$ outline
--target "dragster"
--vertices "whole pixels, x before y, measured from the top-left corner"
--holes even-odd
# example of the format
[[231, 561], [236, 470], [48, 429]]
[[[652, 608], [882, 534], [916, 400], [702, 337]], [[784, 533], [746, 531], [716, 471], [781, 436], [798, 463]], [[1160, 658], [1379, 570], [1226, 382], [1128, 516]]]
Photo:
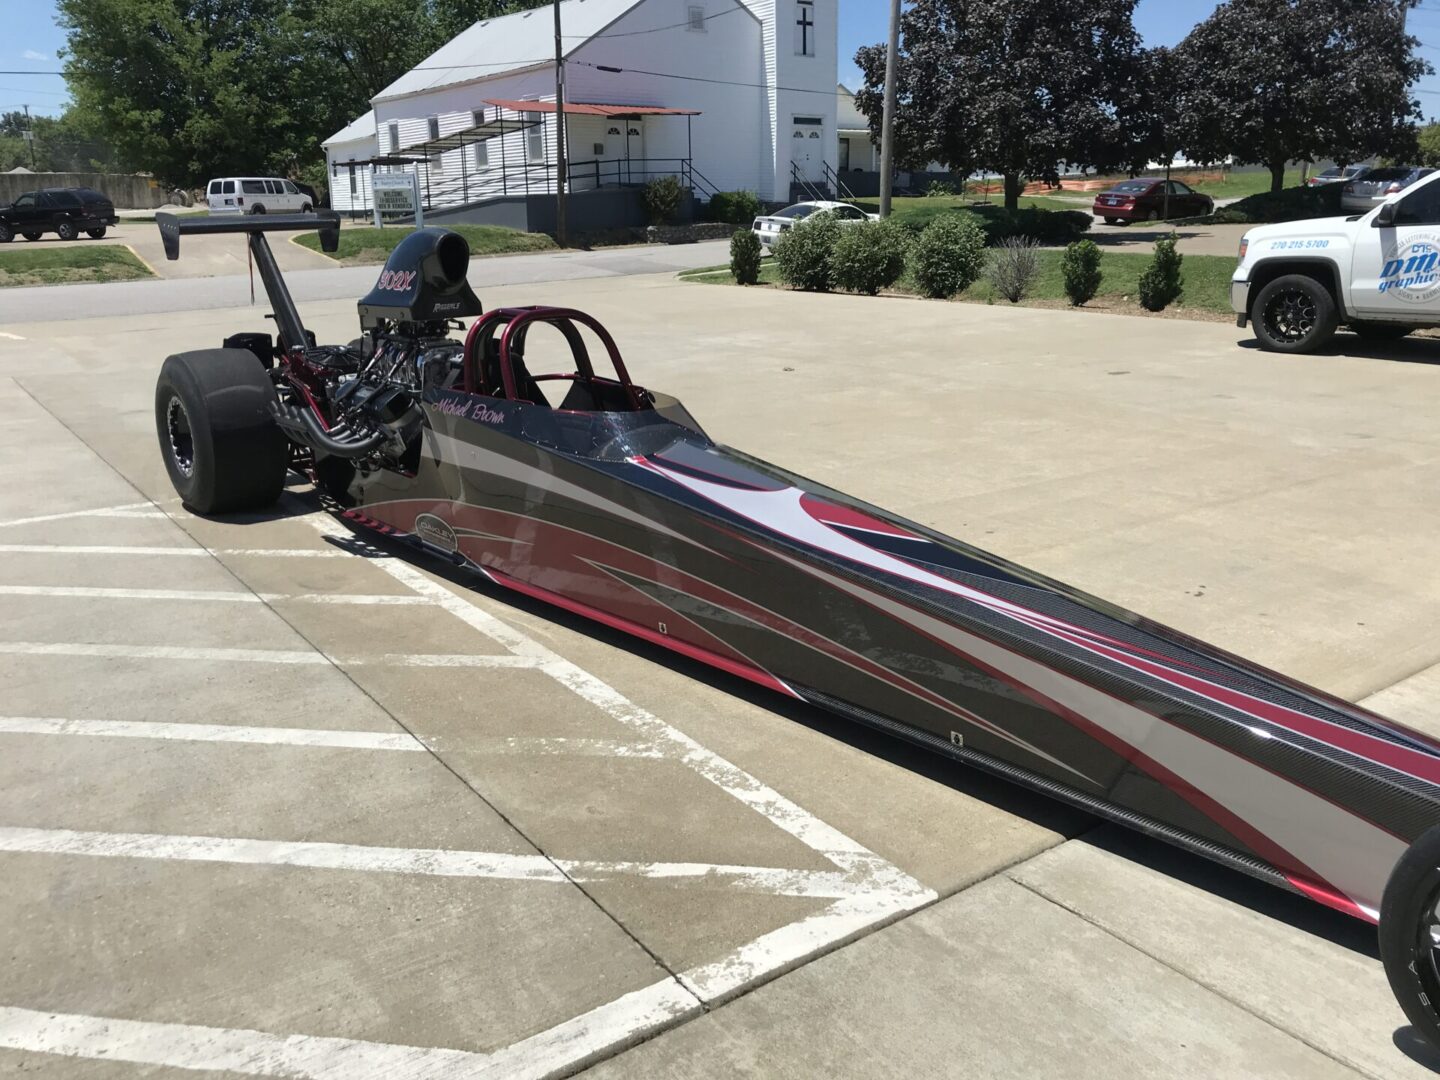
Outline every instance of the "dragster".
[[[233, 221], [157, 219], [171, 259], [188, 232], [245, 232], [276, 318], [278, 334], [233, 334], [222, 348], [171, 355], [160, 368], [155, 407], [159, 444], [170, 478], [188, 509], [206, 515], [272, 505], [292, 472], [309, 478], [347, 520], [505, 589], [538, 599], [1009, 780], [1378, 925], [1385, 968], [1407, 1017], [1440, 1046], [1440, 742], [967, 544], [713, 441], [678, 400], [633, 382], [612, 336], [588, 314], [556, 307], [483, 308], [466, 281], [469, 247], [459, 234], [429, 227], [407, 235], [358, 306], [362, 337], [348, 346], [318, 346], [306, 331], [265, 240], [267, 231], [318, 230], [328, 250], [338, 241], [338, 214]], [[526, 350], [536, 332], [559, 334], [569, 358], [564, 370], [531, 372]], [[597, 373], [587, 334], [613, 371]]]

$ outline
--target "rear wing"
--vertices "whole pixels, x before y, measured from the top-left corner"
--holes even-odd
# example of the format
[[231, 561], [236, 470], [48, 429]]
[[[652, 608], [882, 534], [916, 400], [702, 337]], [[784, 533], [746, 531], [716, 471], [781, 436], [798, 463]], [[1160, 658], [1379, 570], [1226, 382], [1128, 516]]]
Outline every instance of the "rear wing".
[[322, 211], [309, 215], [251, 215], [219, 218], [199, 216], [182, 218], [170, 213], [158, 213], [154, 216], [161, 235], [167, 260], [178, 260], [181, 234], [247, 233], [249, 249], [264, 286], [275, 317], [281, 343], [287, 353], [305, 349], [308, 343], [303, 324], [264, 234], [270, 232], [318, 231], [324, 252], [335, 252], [339, 247], [340, 215], [333, 211]]
[[327, 252], [336, 252], [339, 240], [340, 215], [334, 211], [320, 211], [313, 214], [224, 216], [220, 217], [188, 216], [182, 218], [172, 213], [156, 213], [155, 217], [161, 236], [167, 261], [176, 261], [179, 256], [180, 236], [185, 235], [232, 233], [257, 234], [267, 232], [319, 231], [322, 249]]

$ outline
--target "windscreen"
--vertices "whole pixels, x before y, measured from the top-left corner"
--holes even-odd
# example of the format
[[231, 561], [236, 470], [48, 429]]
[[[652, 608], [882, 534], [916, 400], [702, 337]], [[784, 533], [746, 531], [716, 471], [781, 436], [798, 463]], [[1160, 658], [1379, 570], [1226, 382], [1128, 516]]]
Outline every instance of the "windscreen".
[[1392, 167], [1373, 170], [1364, 177], [1365, 182], [1387, 182], [1405, 179], [1409, 177], [1411, 170], [1407, 168], [1400, 168]]

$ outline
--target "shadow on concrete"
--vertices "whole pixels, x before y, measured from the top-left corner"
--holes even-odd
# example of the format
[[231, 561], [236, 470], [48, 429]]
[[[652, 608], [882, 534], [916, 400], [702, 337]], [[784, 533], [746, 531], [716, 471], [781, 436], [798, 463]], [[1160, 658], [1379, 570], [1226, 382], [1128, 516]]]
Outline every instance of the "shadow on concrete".
[[[1440, 338], [1412, 336], [1395, 341], [1375, 341], [1341, 330], [1324, 348], [1315, 353], [1295, 356], [1300, 360], [1318, 360], [1328, 357], [1336, 357], [1431, 365], [1440, 364]], [[1239, 348], [1260, 351], [1259, 343], [1251, 336], [1238, 341]]]
[[1396, 1030], [1392, 1037], [1392, 1042], [1401, 1053], [1423, 1067], [1433, 1072], [1440, 1073], [1440, 1055], [1413, 1026], [1405, 1026]]
[[[811, 705], [788, 698], [593, 621], [498, 586], [461, 567], [338, 518], [352, 532], [352, 537], [326, 537], [328, 543], [362, 557], [394, 554], [458, 586], [586, 636], [714, 688], [813, 731], [1065, 837], [1081, 841], [1373, 959], [1380, 957], [1373, 926], [1191, 853], [1117, 826], [1028, 789], [963, 765], [937, 753]], [[310, 509], [321, 509], [319, 497], [310, 497]]]

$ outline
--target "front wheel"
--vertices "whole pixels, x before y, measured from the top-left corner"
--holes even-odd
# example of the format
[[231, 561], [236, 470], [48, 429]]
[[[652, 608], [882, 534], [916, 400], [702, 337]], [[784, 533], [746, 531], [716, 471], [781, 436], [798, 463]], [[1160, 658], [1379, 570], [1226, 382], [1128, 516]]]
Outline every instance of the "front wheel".
[[1409, 847], [1393, 869], [1382, 898], [1379, 926], [1379, 947], [1387, 978], [1400, 1006], [1414, 1027], [1433, 1046], [1440, 1050], [1440, 825], [1427, 830]]
[[1353, 322], [1349, 324], [1349, 329], [1363, 339], [1379, 341], [1400, 340], [1414, 331], [1416, 327], [1403, 324], [1380, 322]]
[[1297, 354], [1314, 352], [1330, 340], [1338, 327], [1338, 317], [1334, 301], [1328, 290], [1316, 279], [1302, 275], [1287, 275], [1276, 279], [1260, 290], [1251, 309], [1255, 335], [1262, 349], [1268, 351]]
[[78, 238], [78, 230], [74, 223], [67, 221], [63, 221], [56, 225], [56, 232], [59, 239], [63, 241], [72, 241]]
[[268, 410], [276, 394], [267, 373], [250, 350], [211, 349], [173, 355], [165, 360], [156, 386], [155, 413], [160, 449], [171, 481], [187, 508], [202, 514], [216, 514], [272, 506], [284, 488], [290, 445]]
[[257, 216], [266, 214], [266, 208], [262, 205], [254, 205], [251, 210], [250, 213]]
[[107, 228], [103, 226], [97, 228], [86, 230], [88, 236], [94, 239], [102, 239], [107, 233]]
[[308, 203], [301, 206], [300, 213], [304, 214], [308, 214], [312, 212], [312, 207]]

